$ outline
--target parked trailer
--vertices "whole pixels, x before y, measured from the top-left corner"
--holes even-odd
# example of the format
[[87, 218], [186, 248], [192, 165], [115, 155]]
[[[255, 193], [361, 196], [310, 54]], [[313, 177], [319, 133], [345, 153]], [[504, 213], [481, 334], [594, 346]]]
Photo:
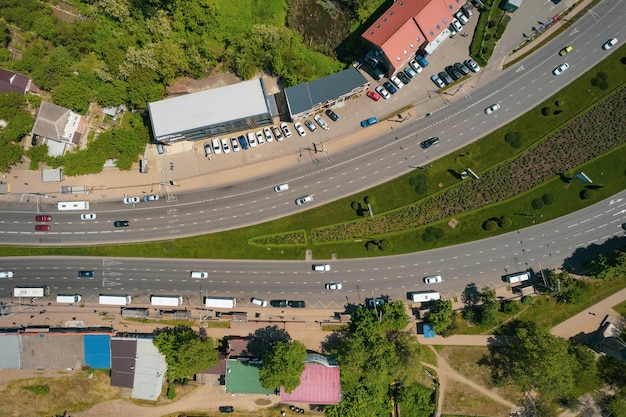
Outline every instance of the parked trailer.
[[58, 294], [56, 298], [56, 302], [59, 303], [76, 303], [81, 301], [82, 300], [82, 296], [78, 294]]
[[151, 305], [156, 306], [178, 306], [182, 305], [183, 301], [183, 297], [181, 296], [156, 295], [151, 295], [150, 299]]
[[58, 210], [60, 211], [77, 210], [89, 210], [89, 202], [87, 201], [78, 201], [74, 202], [58, 202]]
[[131, 303], [131, 296], [129, 295], [102, 294], [101, 294], [99, 296], [99, 304], [106, 305], [126, 305]]
[[205, 307], [218, 308], [233, 309], [236, 305], [236, 299], [228, 297], [204, 297], [204, 303]]
[[440, 293], [435, 291], [418, 291], [410, 293], [411, 297], [409, 298], [414, 302], [426, 302], [431, 301], [438, 300], [442, 297], [440, 297]]
[[50, 291], [49, 286], [18, 286], [14, 288], [13, 293], [13, 297], [44, 297], [49, 295]]
[[516, 283], [529, 280], [530, 278], [530, 273], [528, 272], [524, 272], [522, 273], [518, 273], [510, 274], [503, 276], [504, 281], [508, 282], [509, 283]]

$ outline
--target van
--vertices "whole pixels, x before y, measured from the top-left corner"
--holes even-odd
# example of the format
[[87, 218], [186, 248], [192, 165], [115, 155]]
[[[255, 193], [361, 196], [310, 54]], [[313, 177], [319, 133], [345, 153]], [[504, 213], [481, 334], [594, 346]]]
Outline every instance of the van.
[[265, 300], [264, 300], [257, 298], [252, 298], [251, 301], [252, 304], [258, 306], [262, 307], [266, 307], [268, 304], [269, 303]]
[[14, 275], [13, 271], [0, 271], [0, 278], [12, 278]]
[[523, 273], [518, 273], [510, 274], [503, 276], [503, 280], [508, 283], [516, 283], [529, 280], [530, 278], [530, 273], [528, 272], [521, 272]]
[[470, 6], [468, 5], [463, 5], [461, 8], [462, 11], [468, 19], [471, 17], [472, 17], [473, 13]]
[[219, 139], [212, 139], [212, 144], [214, 153], [217, 154], [221, 154], [222, 152], [220, 141]]
[[203, 271], [192, 271], [190, 275], [191, 275], [191, 278], [202, 279], [208, 278], [208, 273]]

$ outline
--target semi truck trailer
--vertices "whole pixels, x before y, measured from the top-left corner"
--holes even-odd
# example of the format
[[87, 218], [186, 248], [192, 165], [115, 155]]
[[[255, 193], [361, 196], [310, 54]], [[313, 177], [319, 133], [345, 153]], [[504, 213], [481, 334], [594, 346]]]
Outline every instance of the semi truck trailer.
[[216, 308], [231, 309], [236, 306], [236, 299], [229, 297], [210, 297], [206, 296], [208, 297], [204, 297], [204, 303], [205, 307]]
[[78, 294], [58, 294], [56, 298], [56, 302], [59, 303], [76, 303], [81, 301], [82, 300], [82, 296]]
[[99, 296], [99, 304], [106, 305], [119, 305], [123, 306], [131, 303], [131, 296], [129, 295], [102, 294], [101, 294]]
[[156, 306], [178, 306], [182, 305], [183, 301], [183, 297], [181, 296], [156, 295], [151, 295], [150, 299], [151, 305]]
[[13, 297], [32, 297], [30, 298], [39, 297], [43, 297], [48, 296], [50, 291], [49, 286], [18, 286], [14, 288], [13, 293]]

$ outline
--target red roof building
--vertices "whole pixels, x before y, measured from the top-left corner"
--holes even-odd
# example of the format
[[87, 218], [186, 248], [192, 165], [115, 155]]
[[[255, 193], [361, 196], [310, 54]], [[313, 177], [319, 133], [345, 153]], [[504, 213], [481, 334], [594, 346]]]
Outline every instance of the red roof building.
[[321, 405], [332, 404], [338, 404], [342, 398], [340, 379], [340, 369], [337, 367], [330, 367], [317, 363], [305, 363], [305, 369], [300, 378], [300, 384], [295, 390], [287, 394], [282, 386], [279, 394], [282, 403], [300, 403]]
[[8, 93], [15, 92], [24, 96], [27, 92], [37, 93], [39, 90], [29, 77], [4, 69], [0, 69], [0, 93]]

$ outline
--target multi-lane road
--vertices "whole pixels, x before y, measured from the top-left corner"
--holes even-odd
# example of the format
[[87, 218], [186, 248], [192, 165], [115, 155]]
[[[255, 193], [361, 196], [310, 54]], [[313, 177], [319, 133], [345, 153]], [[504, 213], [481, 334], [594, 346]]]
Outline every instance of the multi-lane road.
[[[486, 69], [479, 87], [470, 91], [463, 83], [455, 90], [439, 95], [448, 103], [429, 117], [409, 120], [373, 139], [359, 142], [358, 146], [346, 147], [340, 152], [322, 155], [312, 163], [288, 168], [280, 174], [250, 179], [227, 187], [207, 188], [179, 195], [176, 202], [143, 203], [134, 208], [118, 202], [98, 203], [97, 221], [81, 221], [77, 212], [55, 212], [54, 208], [46, 208], [46, 213], [54, 215], [51, 232], [34, 233], [34, 208], [24, 211], [22, 205], [9, 203], [0, 207], [0, 241], [6, 243], [37, 245], [72, 245], [154, 240], [221, 231], [261, 222], [295, 213], [303, 209], [293, 204], [296, 198], [308, 194], [315, 196], [312, 205], [323, 204], [389, 180], [463, 146], [515, 118], [586, 71], [613, 51], [603, 51], [600, 46], [611, 37], [624, 38], [625, 1], [615, 2], [602, 2], [567, 31], [515, 66], [502, 72]], [[425, 151], [419, 147], [419, 141], [430, 136], [439, 136], [440, 144]], [[571, 68], [556, 78], [551, 72], [555, 66], [567, 61]], [[289, 192], [275, 193], [272, 186], [285, 182], [290, 184]], [[501, 109], [487, 117], [483, 109], [495, 103], [500, 103]], [[130, 220], [129, 228], [113, 228], [114, 220]], [[573, 45], [574, 49], [563, 58], [557, 54], [564, 45]]]

